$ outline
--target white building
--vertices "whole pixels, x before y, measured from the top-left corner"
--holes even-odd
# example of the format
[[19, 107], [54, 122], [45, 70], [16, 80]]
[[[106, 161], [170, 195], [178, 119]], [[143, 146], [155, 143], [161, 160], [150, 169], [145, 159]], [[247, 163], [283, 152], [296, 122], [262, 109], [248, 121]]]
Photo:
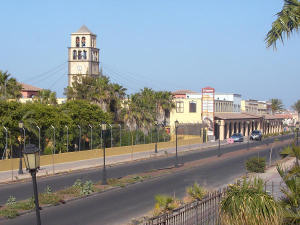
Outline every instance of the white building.
[[68, 85], [71, 86], [76, 76], [86, 75], [93, 76], [99, 76], [99, 50], [96, 46], [96, 35], [91, 32], [87, 27], [83, 25], [77, 32], [71, 34], [71, 47], [68, 48]]
[[216, 93], [215, 96], [215, 111], [218, 112], [241, 112], [241, 103], [242, 99], [240, 94], [226, 93]]

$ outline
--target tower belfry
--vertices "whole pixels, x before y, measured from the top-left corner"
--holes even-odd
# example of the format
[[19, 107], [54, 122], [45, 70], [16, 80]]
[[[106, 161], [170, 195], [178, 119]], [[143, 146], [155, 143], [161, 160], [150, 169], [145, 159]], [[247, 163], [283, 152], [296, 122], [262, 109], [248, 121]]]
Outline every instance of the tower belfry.
[[93, 77], [99, 76], [99, 50], [96, 46], [96, 35], [91, 32], [84, 24], [77, 32], [71, 34], [71, 47], [68, 48], [68, 85], [71, 86], [76, 76], [95, 76]]

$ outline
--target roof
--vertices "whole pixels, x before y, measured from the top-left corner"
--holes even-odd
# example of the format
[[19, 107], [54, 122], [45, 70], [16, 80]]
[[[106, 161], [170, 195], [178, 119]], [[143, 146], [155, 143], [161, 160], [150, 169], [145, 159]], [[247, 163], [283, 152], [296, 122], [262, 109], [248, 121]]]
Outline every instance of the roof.
[[22, 83], [19, 84], [22, 86], [22, 91], [39, 91], [44, 89], [42, 89], [28, 84]]
[[92, 34], [92, 32], [84, 25], [82, 25], [78, 31], [75, 33], [87, 33]]
[[238, 119], [259, 119], [263, 117], [259, 115], [255, 115], [246, 113], [215, 113], [215, 117], [217, 117], [217, 118], [226, 120], [227, 119], [233, 119], [231, 120]]
[[199, 93], [194, 91], [188, 90], [178, 90], [171, 93], [174, 95], [178, 95], [191, 94], [195, 94]]

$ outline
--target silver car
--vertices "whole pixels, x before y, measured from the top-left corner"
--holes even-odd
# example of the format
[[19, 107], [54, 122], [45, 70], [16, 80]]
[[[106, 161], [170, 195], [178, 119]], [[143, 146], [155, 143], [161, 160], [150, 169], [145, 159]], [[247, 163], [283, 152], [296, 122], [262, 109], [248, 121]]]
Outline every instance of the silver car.
[[235, 142], [243, 142], [244, 139], [242, 134], [240, 133], [234, 133], [231, 137], [231, 139]]
[[261, 141], [262, 139], [262, 135], [261, 131], [257, 130], [256, 130], [252, 131], [252, 132], [250, 136], [250, 140], [256, 140]]

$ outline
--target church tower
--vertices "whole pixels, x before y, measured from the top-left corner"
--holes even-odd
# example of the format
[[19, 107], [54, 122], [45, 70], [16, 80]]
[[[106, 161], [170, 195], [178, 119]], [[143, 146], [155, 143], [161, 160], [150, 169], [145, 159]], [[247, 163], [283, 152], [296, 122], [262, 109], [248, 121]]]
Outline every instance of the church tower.
[[71, 34], [71, 47], [68, 48], [68, 86], [72, 86], [75, 77], [78, 76], [95, 76], [93, 77], [99, 76], [99, 50], [96, 46], [96, 35], [91, 32], [84, 24], [77, 32]]

